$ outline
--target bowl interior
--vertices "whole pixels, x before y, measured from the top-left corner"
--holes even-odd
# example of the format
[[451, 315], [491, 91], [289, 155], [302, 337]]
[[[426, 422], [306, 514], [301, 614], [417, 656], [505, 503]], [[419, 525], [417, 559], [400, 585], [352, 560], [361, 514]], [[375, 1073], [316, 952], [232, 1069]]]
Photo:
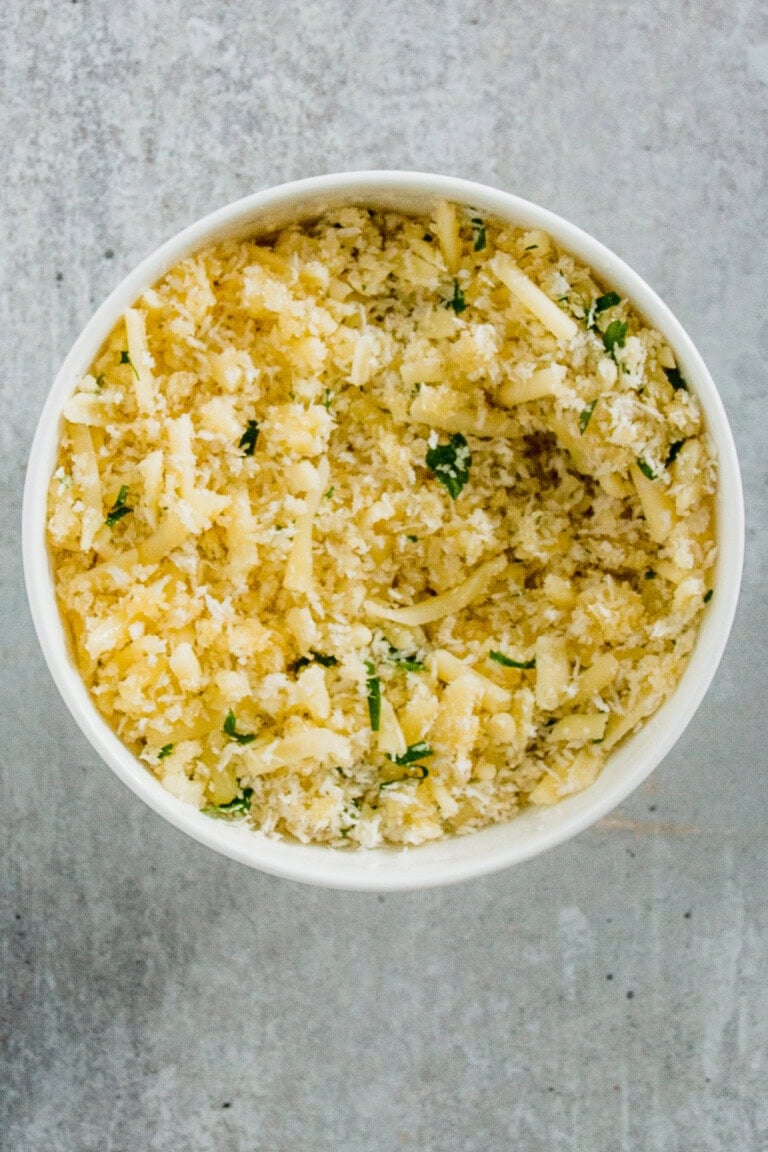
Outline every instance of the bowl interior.
[[[614, 808], [653, 770], [680, 736], [704, 696], [723, 653], [735, 611], [741, 577], [744, 532], [743, 499], [737, 458], [725, 411], [705, 364], [680, 324], [643, 279], [595, 239], [561, 218], [516, 196], [473, 183], [440, 176], [398, 172], [362, 172], [299, 181], [250, 196], [209, 215], [167, 242], [132, 271], [91, 318], [64, 361], [41, 415], [29, 461], [23, 510], [23, 547], [25, 575], [32, 616], [43, 651], [62, 698], [94, 748], [126, 784], [164, 818], [206, 845], [232, 858], [274, 874], [306, 882], [348, 889], [395, 890], [444, 884], [484, 874], [531, 857], [571, 837]], [[263, 235], [349, 203], [413, 214], [428, 214], [437, 200], [446, 198], [513, 224], [546, 229], [558, 244], [588, 264], [602, 282], [629, 297], [648, 322], [666, 336], [690, 385], [701, 402], [719, 459], [720, 481], [717, 503], [719, 553], [715, 571], [715, 596], [705, 612], [697, 643], [680, 683], [670, 700], [611, 756], [597, 781], [586, 791], [547, 809], [528, 809], [510, 823], [413, 848], [348, 851], [271, 840], [249, 829], [213, 820], [175, 798], [129, 753], [98, 713], [69, 654], [56, 603], [45, 534], [47, 487], [55, 463], [62, 407], [122, 312], [177, 262], [202, 246], [227, 238]]]

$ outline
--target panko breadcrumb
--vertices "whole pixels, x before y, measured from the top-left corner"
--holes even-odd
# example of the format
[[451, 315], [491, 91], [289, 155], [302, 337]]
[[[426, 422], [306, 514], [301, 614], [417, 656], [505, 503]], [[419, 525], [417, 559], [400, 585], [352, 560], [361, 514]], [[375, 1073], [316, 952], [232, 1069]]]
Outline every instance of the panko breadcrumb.
[[267, 835], [338, 846], [414, 845], [508, 820], [526, 806], [551, 804], [592, 784], [611, 750], [669, 697], [685, 667], [712, 584], [716, 465], [699, 407], [663, 337], [544, 232], [509, 226], [443, 202], [428, 219], [347, 207], [269, 238], [220, 242], [179, 263], [124, 314], [65, 407], [57, 466], [50, 485], [48, 532], [59, 602], [78, 667], [100, 713], [172, 794], [216, 816], [245, 820]]

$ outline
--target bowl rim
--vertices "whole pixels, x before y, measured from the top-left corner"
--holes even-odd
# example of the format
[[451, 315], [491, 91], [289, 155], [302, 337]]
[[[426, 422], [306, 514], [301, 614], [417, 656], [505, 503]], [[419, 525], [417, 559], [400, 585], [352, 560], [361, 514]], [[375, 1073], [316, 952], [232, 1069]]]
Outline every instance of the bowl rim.
[[[43, 655], [65, 705], [95, 751], [126, 785], [166, 821], [216, 852], [276, 876], [325, 887], [371, 892], [400, 891], [445, 885], [486, 875], [531, 858], [575, 836], [621, 803], [660, 763], [684, 731], [707, 692], [723, 654], [736, 612], [743, 566], [744, 542], [744, 500], [736, 448], [723, 404], [702, 357], [676, 317], [641, 276], [596, 238], [557, 214], [512, 193], [455, 177], [400, 170], [374, 170], [335, 173], [288, 182], [246, 196], [211, 212], [180, 231], [145, 257], [112, 291], [80, 332], [56, 375], [40, 415], [29, 456], [22, 511], [22, 550], [25, 581], [30, 611]], [[702, 407], [719, 459], [715, 595], [707, 607], [686, 669], [670, 699], [611, 755], [596, 782], [585, 791], [546, 809], [529, 809], [506, 824], [412, 848], [387, 848], [353, 851], [274, 840], [250, 828], [213, 820], [169, 793], [143, 764], [128, 751], [97, 711], [70, 656], [56, 601], [46, 538], [47, 488], [53, 471], [63, 405], [122, 312], [179, 260], [220, 238], [269, 232], [294, 219], [308, 219], [343, 203], [410, 211], [426, 210], [441, 198], [468, 205], [512, 224], [545, 229], [560, 246], [588, 265], [607, 286], [621, 290], [650, 324], [664, 334]]]

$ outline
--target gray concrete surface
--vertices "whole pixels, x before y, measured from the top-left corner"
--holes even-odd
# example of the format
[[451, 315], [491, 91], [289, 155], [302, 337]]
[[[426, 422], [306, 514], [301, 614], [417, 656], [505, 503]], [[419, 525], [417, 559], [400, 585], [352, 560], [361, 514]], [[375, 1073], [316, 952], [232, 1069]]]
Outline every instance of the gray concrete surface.
[[[431, 0], [233, 0], [7, 0], [0, 6], [2, 205], [0, 348], [1, 624], [0, 1148], [5, 1152], [367, 1152], [371, 1150], [737, 1152], [768, 1148], [766, 689], [768, 685], [766, 365], [768, 12], [760, 0], [645, 1]], [[18, 538], [22, 473], [36, 418], [59, 361], [94, 307], [136, 261], [175, 230], [213, 207], [269, 183], [324, 171], [373, 166], [414, 167], [473, 177], [522, 193], [576, 220], [618, 251], [659, 289], [696, 339], [722, 390], [741, 451], [749, 505], [749, 553], [742, 605], [726, 660], [692, 728], [651, 780], [618, 811], [572, 843], [524, 867], [467, 886], [394, 898], [322, 892], [254, 874], [191, 843], [153, 816], [99, 763], [63, 709], [38, 651], [24, 603]]]

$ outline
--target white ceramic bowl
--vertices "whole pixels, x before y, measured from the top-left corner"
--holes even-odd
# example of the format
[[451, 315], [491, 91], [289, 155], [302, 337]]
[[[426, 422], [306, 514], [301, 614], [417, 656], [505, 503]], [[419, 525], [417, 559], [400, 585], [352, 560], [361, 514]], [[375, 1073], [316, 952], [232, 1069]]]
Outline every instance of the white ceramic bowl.
[[[574, 836], [622, 802], [657, 766], [683, 732], [703, 698], [721, 660], [735, 611], [741, 578], [744, 531], [743, 500], [737, 456], [725, 412], [705, 364], [682, 326], [642, 278], [596, 240], [555, 214], [508, 193], [459, 179], [409, 172], [375, 171], [324, 176], [290, 183], [246, 197], [203, 218], [160, 247], [123, 280], [86, 325], [61, 367], [42, 413], [31, 450], [23, 506], [23, 557], [28, 596], [40, 644], [58, 689], [87, 739], [120, 779], [167, 821], [216, 851], [248, 865], [287, 878], [330, 887], [375, 891], [401, 890], [441, 885], [480, 876], [532, 857]], [[673, 697], [636, 733], [612, 754], [599, 778], [589, 789], [551, 808], [527, 810], [512, 822], [417, 848], [348, 851], [270, 840], [255, 831], [211, 819], [171, 795], [127, 750], [98, 713], [69, 654], [57, 608], [45, 535], [47, 489], [56, 456], [62, 406], [123, 311], [175, 264], [201, 247], [224, 238], [264, 233], [350, 202], [409, 213], [426, 213], [443, 197], [514, 224], [545, 229], [562, 246], [591, 267], [602, 282], [628, 297], [651, 324], [666, 336], [691, 387], [700, 400], [719, 456], [718, 536], [719, 552], [714, 582], [715, 594], [706, 611], [695, 649]]]

